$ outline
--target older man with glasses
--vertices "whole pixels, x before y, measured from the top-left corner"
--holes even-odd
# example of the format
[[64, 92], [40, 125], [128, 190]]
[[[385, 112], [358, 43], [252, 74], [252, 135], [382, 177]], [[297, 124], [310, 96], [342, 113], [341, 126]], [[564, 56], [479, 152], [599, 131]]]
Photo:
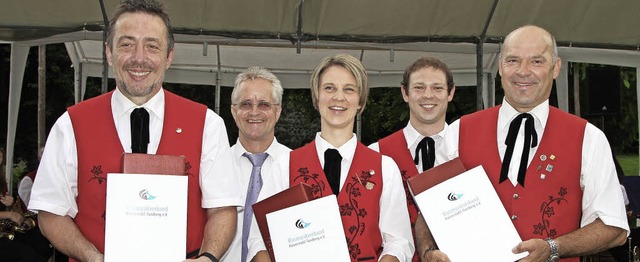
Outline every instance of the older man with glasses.
[[278, 164], [278, 158], [284, 155], [288, 155], [291, 150], [277, 141], [274, 134], [274, 129], [282, 110], [281, 105], [283, 88], [279, 80], [273, 73], [262, 67], [250, 67], [237, 76], [231, 98], [232, 102], [231, 109], [232, 114], [239, 131], [238, 141], [231, 148], [232, 156], [236, 169], [235, 175], [239, 178], [245, 199], [243, 208], [238, 210], [238, 226], [232, 245], [221, 261], [247, 261], [247, 240], [253, 215], [251, 205], [255, 203], [263, 183], [263, 179], [267, 181], [274, 176], [279, 175], [281, 170]]

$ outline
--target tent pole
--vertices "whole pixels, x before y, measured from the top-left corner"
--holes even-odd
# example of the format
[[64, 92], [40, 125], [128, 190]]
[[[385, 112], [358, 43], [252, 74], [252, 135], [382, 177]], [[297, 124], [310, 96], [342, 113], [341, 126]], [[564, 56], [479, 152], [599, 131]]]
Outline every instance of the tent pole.
[[[483, 74], [484, 76], [483, 67], [483, 46], [486, 40], [486, 35], [489, 25], [490, 25], [499, 0], [494, 0], [491, 8], [489, 13], [486, 18], [483, 30], [478, 38], [478, 42], [476, 47], [477, 69], [476, 71], [477, 75], [477, 90], [476, 109], [479, 110], [490, 107], [489, 100], [489, 95], [483, 92], [484, 85], [484, 81]], [[487, 97], [485, 100], [485, 95]]]
[[477, 60], [476, 69], [477, 82], [476, 97], [477, 97], [476, 102], [476, 110], [479, 111], [484, 109], [483, 82], [483, 73], [484, 75], [483, 68], [483, 46], [485, 39], [483, 38], [479, 38], [476, 48], [476, 56]]
[[[636, 85], [637, 101], [640, 101], [640, 81], [637, 81], [636, 79]], [[639, 65], [637, 66], [636, 67], [636, 76], [640, 75], [640, 65]], [[640, 106], [637, 107], [637, 109], [640, 116]], [[638, 121], [638, 127], [640, 131], [640, 122], [640, 121]], [[640, 162], [640, 147], [639, 150], [639, 159], [638, 159]], [[639, 140], [640, 138], [640, 133], [639, 131], [638, 137], [639, 135]], [[640, 175], [640, 169], [637, 175]]]
[[302, 15], [302, 8], [304, 1], [305, 0], [299, 0], [298, 4], [298, 8], [297, 27], [295, 39], [296, 39], [296, 53], [299, 54], [301, 53], [301, 49], [302, 31], [302, 24], [303, 20]]
[[102, 65], [103, 65], [101, 93], [106, 93], [108, 89], [107, 87], [108, 83], [108, 64], [106, 54], [106, 45], [103, 43], [106, 43], [108, 30], [109, 30], [109, 20], [106, 11], [104, 0], [99, 0], [104, 23], [102, 51]]
[[12, 194], [13, 159], [14, 153], [14, 148], [16, 132], [16, 128], [21, 97], [21, 93], [26, 62], [30, 47], [13, 43], [11, 44], [10, 73], [9, 84], [8, 111], [7, 134], [5, 161], [6, 164], [5, 169], [6, 180], [8, 187], [8, 193]]
[[46, 107], [46, 45], [41, 45], [38, 47], [39, 53], [38, 62], [38, 88], [37, 111], [37, 122], [38, 138], [37, 145], [38, 159], [40, 159], [42, 150], [44, 147], [46, 139], [45, 115]]
[[215, 111], [219, 116], [220, 114], [220, 101], [221, 89], [220, 85], [221, 79], [221, 67], [220, 50], [220, 46], [216, 44], [217, 54], [217, 70], [216, 74], [215, 95]]

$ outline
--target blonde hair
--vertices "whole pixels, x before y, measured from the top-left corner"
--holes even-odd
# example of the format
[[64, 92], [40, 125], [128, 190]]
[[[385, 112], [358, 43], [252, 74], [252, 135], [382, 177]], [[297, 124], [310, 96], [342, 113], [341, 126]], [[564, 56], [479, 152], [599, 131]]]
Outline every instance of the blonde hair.
[[315, 109], [318, 110], [318, 99], [320, 87], [320, 78], [326, 69], [332, 66], [339, 66], [349, 71], [355, 78], [359, 96], [359, 108], [356, 114], [361, 114], [365, 107], [368, 97], [369, 90], [367, 74], [365, 69], [361, 62], [356, 58], [347, 54], [336, 54], [336, 55], [323, 58], [313, 72], [311, 76], [310, 83], [312, 98], [312, 102]]

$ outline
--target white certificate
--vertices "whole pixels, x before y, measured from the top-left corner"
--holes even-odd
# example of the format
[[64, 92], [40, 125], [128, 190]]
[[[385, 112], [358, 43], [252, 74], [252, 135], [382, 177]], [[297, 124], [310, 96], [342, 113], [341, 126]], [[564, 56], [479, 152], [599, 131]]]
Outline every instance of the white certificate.
[[336, 195], [330, 195], [318, 199], [267, 214], [266, 217], [275, 257], [277, 262], [298, 261], [350, 261], [348, 249], [339, 211]]
[[524, 257], [529, 253], [512, 254], [511, 249], [522, 241], [481, 165], [438, 184], [415, 196], [414, 198], [422, 213], [440, 250], [449, 256], [452, 262], [481, 261], [512, 262]]
[[186, 230], [188, 177], [172, 175], [125, 174], [111, 173], [107, 175], [107, 188], [105, 238], [105, 262], [126, 261], [159, 261], [176, 262], [183, 261], [186, 257]]

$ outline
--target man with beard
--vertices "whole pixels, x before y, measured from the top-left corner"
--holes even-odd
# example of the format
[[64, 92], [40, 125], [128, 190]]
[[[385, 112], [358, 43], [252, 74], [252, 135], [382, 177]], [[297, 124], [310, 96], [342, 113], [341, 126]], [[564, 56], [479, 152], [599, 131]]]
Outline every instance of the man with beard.
[[113, 67], [116, 83], [116, 90], [70, 107], [57, 121], [50, 132], [32, 192], [29, 208], [38, 211], [41, 230], [55, 247], [73, 259], [83, 261], [102, 261], [104, 249], [106, 174], [119, 172], [121, 155], [125, 152], [186, 156], [185, 172], [189, 175], [187, 218], [187, 258], [195, 257], [195, 261], [217, 261], [228, 249], [236, 229], [236, 207], [241, 205], [238, 182], [232, 174], [230, 150], [223, 120], [205, 106], [177, 96], [162, 88], [163, 78], [174, 57], [174, 40], [169, 18], [161, 3], [154, 0], [125, 0], [116, 9], [110, 23], [106, 44], [107, 61]]
[[[623, 200], [609, 144], [603, 132], [585, 120], [549, 105], [549, 99], [554, 79], [559, 76], [561, 63], [554, 37], [543, 28], [529, 25], [516, 29], [505, 37], [499, 59], [499, 71], [505, 96], [501, 105], [465, 116], [450, 125], [445, 138], [448, 159], [459, 157], [467, 169], [482, 165], [517, 231], [523, 241], [513, 248], [512, 253], [529, 252], [522, 262], [541, 261], [580, 261], [580, 256], [596, 253], [624, 243], [629, 231]], [[438, 250], [426, 253], [428, 261], [449, 261], [447, 255]]]
[[442, 146], [444, 137], [448, 126], [445, 120], [448, 104], [453, 98], [455, 91], [452, 73], [446, 64], [436, 58], [424, 57], [417, 60], [405, 69], [400, 89], [404, 100], [408, 104], [410, 112], [409, 122], [406, 127], [392, 134], [369, 146], [373, 149], [391, 157], [398, 165], [401, 171], [406, 196], [412, 231], [416, 248], [412, 261], [417, 262], [429, 251], [427, 227], [423, 217], [419, 214], [418, 209], [407, 187], [407, 179], [427, 170], [435, 165], [446, 161], [444, 155], [438, 156], [436, 148]]
[[238, 224], [236, 234], [231, 246], [221, 261], [235, 262], [239, 261], [243, 262], [248, 261], [247, 256], [248, 249], [247, 242], [253, 217], [252, 206], [256, 201], [262, 187], [263, 181], [268, 182], [280, 174], [279, 159], [288, 155], [291, 150], [287, 147], [279, 143], [275, 137], [275, 126], [280, 116], [282, 109], [281, 105], [282, 101], [283, 89], [280, 80], [272, 73], [263, 67], [250, 67], [237, 76], [231, 96], [231, 111], [239, 132], [237, 142], [231, 148], [232, 159], [234, 163], [235, 173], [240, 180], [241, 189], [244, 197], [244, 208], [240, 209], [237, 216]]

